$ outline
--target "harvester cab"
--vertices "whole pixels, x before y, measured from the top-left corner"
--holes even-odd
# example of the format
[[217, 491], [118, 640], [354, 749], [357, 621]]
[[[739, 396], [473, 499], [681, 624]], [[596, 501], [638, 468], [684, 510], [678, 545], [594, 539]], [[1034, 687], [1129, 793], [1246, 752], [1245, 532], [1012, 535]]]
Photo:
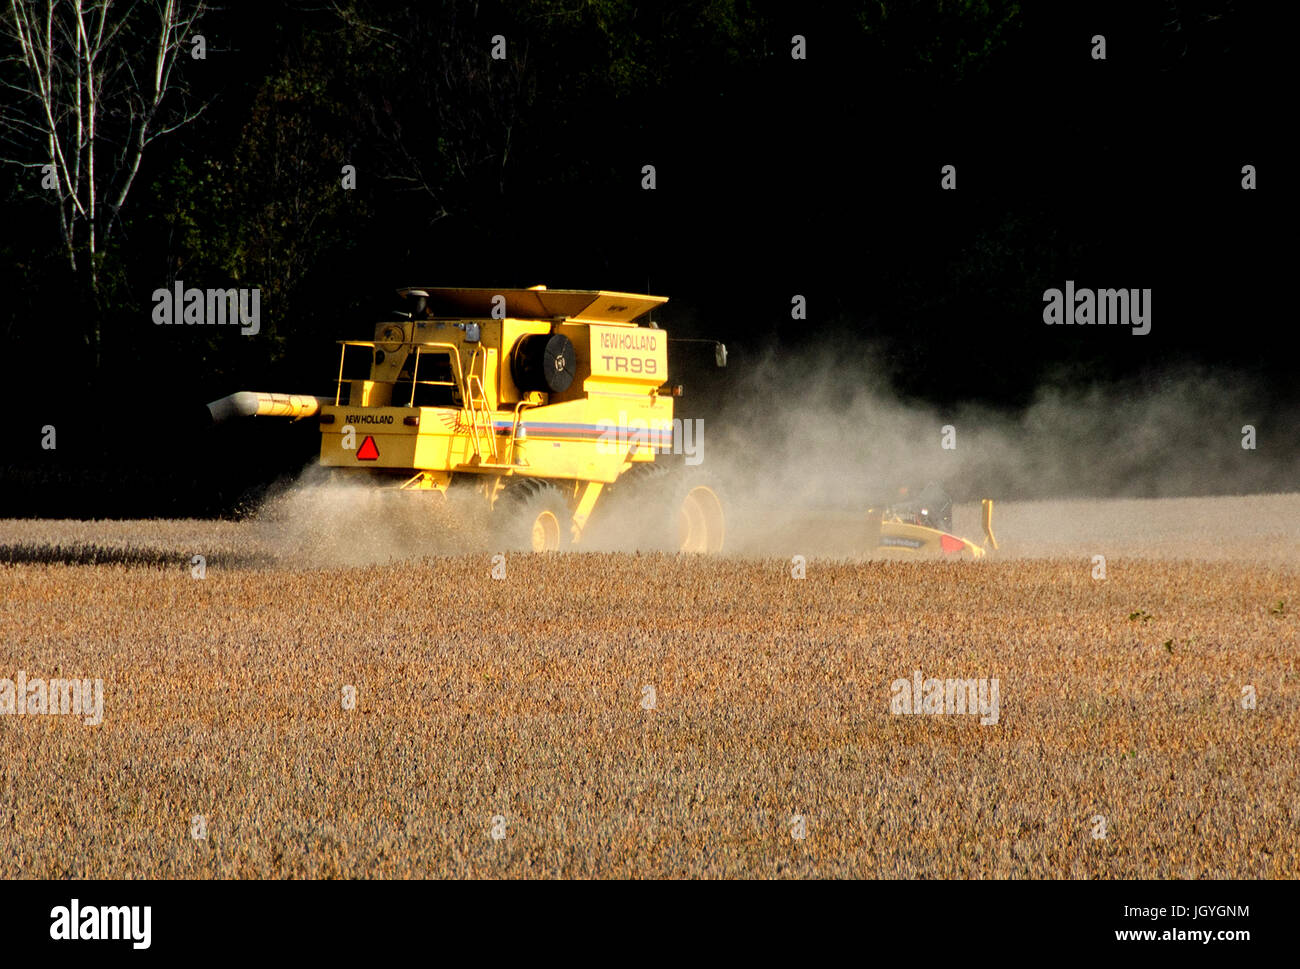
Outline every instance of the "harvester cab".
[[929, 482], [915, 498], [905, 498], [891, 506], [890, 511], [898, 520], [944, 531], [952, 531], [952, 500], [937, 482]]
[[668, 383], [668, 334], [662, 329], [637, 325], [637, 319], [666, 301], [665, 297], [606, 291], [411, 287], [398, 290], [407, 308], [375, 326], [373, 340], [342, 340], [332, 395], [315, 397], [241, 392], [208, 405], [215, 422], [234, 416], [319, 417], [321, 436], [320, 465], [407, 491], [445, 493], [452, 487], [474, 488], [487, 501], [509, 547], [546, 551], [580, 542], [596, 506], [623, 505], [620, 531], [643, 547], [705, 552], [722, 550], [725, 518], [717, 484], [659, 456], [673, 448], [675, 388]]

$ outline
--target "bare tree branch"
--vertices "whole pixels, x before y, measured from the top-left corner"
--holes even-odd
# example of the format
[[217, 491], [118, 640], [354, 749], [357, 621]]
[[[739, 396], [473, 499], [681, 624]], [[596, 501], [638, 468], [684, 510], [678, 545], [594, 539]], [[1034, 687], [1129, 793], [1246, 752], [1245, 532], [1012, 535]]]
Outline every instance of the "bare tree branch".
[[[98, 291], [97, 260], [117, 225], [149, 144], [195, 120], [207, 105], [191, 108], [178, 68], [205, 7], [200, 1], [160, 0], [147, 4], [117, 0], [10, 0], [0, 17], [0, 44], [5, 44], [2, 61], [11, 68], [2, 85], [16, 96], [0, 110], [0, 140], [7, 150], [0, 163], [47, 171], [55, 177], [44, 193], [55, 203], [63, 246], [71, 269], [86, 271], [92, 291]], [[154, 38], [148, 43], [140, 43], [145, 30]]]

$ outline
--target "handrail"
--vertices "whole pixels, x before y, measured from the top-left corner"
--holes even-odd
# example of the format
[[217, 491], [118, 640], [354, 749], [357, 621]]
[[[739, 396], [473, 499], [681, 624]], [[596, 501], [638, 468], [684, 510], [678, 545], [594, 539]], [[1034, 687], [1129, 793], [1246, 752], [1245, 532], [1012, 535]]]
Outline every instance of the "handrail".
[[[417, 383], [433, 386], [450, 386], [461, 392], [463, 400], [465, 395], [465, 381], [457, 345], [451, 343], [437, 342], [399, 341], [398, 346], [415, 347], [417, 355], [412, 382], [412, 391], [409, 406], [414, 406], [414, 388]], [[420, 350], [431, 348], [446, 350], [453, 364], [455, 381], [419, 381], [415, 379], [418, 368]], [[339, 404], [343, 379], [343, 371], [346, 351], [349, 346], [365, 346], [373, 350], [378, 348], [378, 341], [341, 340], [337, 341], [341, 347], [339, 373], [336, 385], [335, 405]]]
[[520, 400], [516, 405], [510, 438], [508, 443], [507, 462], [513, 465], [515, 458], [515, 449], [517, 441], [519, 428], [522, 418], [522, 414], [525, 409], [530, 406], [528, 400]]

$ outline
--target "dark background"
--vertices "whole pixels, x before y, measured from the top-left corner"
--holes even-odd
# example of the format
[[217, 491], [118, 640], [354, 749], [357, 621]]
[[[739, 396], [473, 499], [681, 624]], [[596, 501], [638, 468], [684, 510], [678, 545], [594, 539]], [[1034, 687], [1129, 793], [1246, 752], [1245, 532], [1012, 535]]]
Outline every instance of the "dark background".
[[[1266, 10], [1231, 2], [802, 4], [428, 3], [407, 11], [369, 3], [268, 2], [209, 10], [201, 22], [208, 59], [181, 63], [193, 100], [210, 102], [198, 120], [151, 145], [95, 290], [60, 255], [56, 216], [29, 169], [0, 168], [0, 327], [12, 410], [0, 494], [0, 516], [116, 517], [230, 514], [248, 506], [263, 485], [303, 467], [319, 444], [314, 422], [251, 421], [207, 430], [203, 404], [238, 389], [331, 393], [338, 338], [367, 338], [402, 284], [643, 290], [672, 298], [655, 318], [675, 335], [724, 339], [732, 357], [726, 372], [680, 362], [696, 409], [722, 403], [763, 351], [843, 346], [849, 366], [865, 339], [875, 352], [864, 381], [884, 371], [900, 396], [943, 406], [962, 400], [1014, 411], [1045, 383], [1118, 379], [1137, 387], [1187, 363], [1226, 369], [1255, 382], [1267, 405], [1285, 408], [1297, 397], [1290, 340], [1288, 178], [1280, 141], [1295, 122], [1282, 94], [1287, 34]], [[1152, 288], [1153, 332], [1137, 339], [1124, 327], [1076, 331], [1042, 325], [1042, 292], [1071, 278], [1081, 287]], [[262, 288], [262, 334], [153, 325], [151, 294], [180, 277], [186, 286]], [[942, 165], [957, 166], [957, 192], [939, 190]], [[807, 296], [809, 320], [790, 320], [792, 295]], [[1257, 166], [1259, 190], [1241, 190], [1242, 165]], [[357, 166], [357, 190], [340, 189], [341, 165]], [[58, 450], [40, 449], [42, 425], [57, 426]], [[489, 58], [492, 34], [507, 37], [507, 60]], [[808, 60], [792, 60], [790, 37], [806, 36]], [[641, 190], [642, 165], [656, 166], [657, 190]], [[1106, 61], [1090, 57], [1093, 34], [1106, 36]]]

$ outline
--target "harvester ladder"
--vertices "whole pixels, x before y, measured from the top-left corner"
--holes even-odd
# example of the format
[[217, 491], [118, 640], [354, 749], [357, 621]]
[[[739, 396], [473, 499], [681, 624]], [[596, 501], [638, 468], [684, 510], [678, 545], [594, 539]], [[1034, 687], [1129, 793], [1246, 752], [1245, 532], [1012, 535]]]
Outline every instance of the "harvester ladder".
[[[480, 346], [475, 348], [471, 358], [464, 397], [476, 456], [481, 464], [500, 464], [500, 455], [498, 449], [491, 405], [487, 398], [482, 378], [479, 374], [474, 373], [474, 362], [482, 357], [481, 369], [486, 369], [486, 354]], [[488, 448], [484, 448], [480, 436], [481, 431], [487, 436]], [[484, 450], [490, 454], [491, 461], [484, 461]]]

